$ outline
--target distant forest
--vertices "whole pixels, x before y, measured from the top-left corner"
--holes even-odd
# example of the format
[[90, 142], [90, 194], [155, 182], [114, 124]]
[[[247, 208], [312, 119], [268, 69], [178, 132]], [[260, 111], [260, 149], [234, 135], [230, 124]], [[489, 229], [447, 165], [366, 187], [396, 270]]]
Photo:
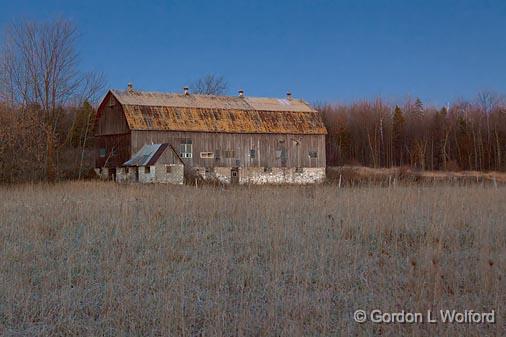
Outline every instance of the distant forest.
[[[81, 71], [76, 44], [78, 33], [76, 27], [69, 21], [62, 19], [43, 23], [21, 21], [6, 28], [0, 49], [0, 182], [47, 181], [93, 177], [94, 147], [93, 131], [96, 105], [99, 97], [105, 92], [106, 85], [102, 74]], [[471, 101], [461, 101], [444, 108], [426, 107], [420, 99], [409, 100], [399, 105], [388, 104], [380, 99], [344, 105], [322, 105], [315, 107], [321, 112], [328, 130], [327, 140], [327, 162], [328, 166], [359, 165], [374, 167], [408, 166], [422, 170], [489, 170], [506, 171], [506, 104], [503, 96], [492, 92], [481, 92]], [[225, 94], [228, 85], [222, 77], [209, 74], [192, 83], [192, 92], [204, 94]]]
[[327, 143], [327, 162], [328, 166], [349, 165], [360, 165], [378, 168], [382, 167], [405, 166], [422, 170], [469, 170], [506, 171], [506, 103], [503, 96], [492, 92], [480, 92], [473, 101], [459, 101], [443, 108], [425, 107], [420, 99], [409, 100], [403, 104], [392, 106], [379, 99], [371, 101], [363, 101], [347, 105], [322, 105], [316, 108], [321, 112], [328, 130]]

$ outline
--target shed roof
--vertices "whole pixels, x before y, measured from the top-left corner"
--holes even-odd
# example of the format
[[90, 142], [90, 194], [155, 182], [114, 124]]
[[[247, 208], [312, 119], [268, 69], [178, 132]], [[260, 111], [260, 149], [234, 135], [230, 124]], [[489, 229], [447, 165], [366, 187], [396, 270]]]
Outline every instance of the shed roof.
[[149, 166], [154, 165], [163, 153], [169, 146], [166, 142], [162, 144], [147, 144], [142, 147], [137, 153], [133, 155], [131, 159], [124, 163], [123, 166]]
[[[156, 130], [210, 132], [245, 133], [273, 133], [296, 134], [326, 134], [327, 132], [319, 113], [302, 100], [296, 99], [283, 99], [256, 97], [237, 97], [205, 95], [145, 92], [129, 90], [110, 90], [104, 101], [112, 94], [122, 106], [130, 130]], [[100, 117], [100, 107], [96, 118]]]

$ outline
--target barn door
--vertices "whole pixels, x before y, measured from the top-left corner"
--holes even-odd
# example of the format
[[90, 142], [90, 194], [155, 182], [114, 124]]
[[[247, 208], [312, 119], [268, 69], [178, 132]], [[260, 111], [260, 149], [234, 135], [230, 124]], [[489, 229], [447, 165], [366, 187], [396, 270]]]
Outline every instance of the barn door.
[[280, 151], [281, 151], [281, 157], [280, 155], [281, 163], [281, 167], [286, 167], [287, 165], [287, 161], [288, 157], [286, 148], [284, 147], [282, 147]]
[[239, 184], [239, 168], [237, 167], [233, 167], [231, 170], [231, 184]]

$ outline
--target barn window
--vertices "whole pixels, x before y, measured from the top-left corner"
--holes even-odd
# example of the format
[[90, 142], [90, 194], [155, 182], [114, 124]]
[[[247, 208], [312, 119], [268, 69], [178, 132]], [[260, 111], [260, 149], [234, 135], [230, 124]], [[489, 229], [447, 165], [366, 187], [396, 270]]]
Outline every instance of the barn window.
[[212, 152], [200, 152], [200, 158], [212, 158], [210, 159], [214, 158], [214, 153]]
[[111, 156], [115, 156], [119, 153], [118, 152], [116, 148], [112, 148], [111, 152]]
[[172, 173], [172, 166], [168, 165], [166, 165], [166, 173], [168, 174]]
[[276, 159], [280, 159], [285, 160], [287, 159], [287, 153], [286, 149], [275, 150]]
[[256, 157], [256, 150], [254, 149], [250, 149], [250, 151], [249, 155], [251, 159], [255, 159]]
[[144, 172], [145, 174], [149, 174], [150, 172], [150, 166], [145, 166]]
[[318, 151], [309, 151], [309, 158], [316, 158], [318, 157], [317, 152]]
[[100, 148], [99, 151], [99, 156], [103, 158], [104, 157], [105, 157], [107, 152], [105, 148]]
[[190, 139], [184, 139], [186, 140], [182, 140], [180, 144], [180, 154], [181, 158], [192, 158], [192, 140]]
[[228, 150], [224, 151], [224, 157], [227, 158], [233, 158], [235, 157], [235, 153], [234, 150]]

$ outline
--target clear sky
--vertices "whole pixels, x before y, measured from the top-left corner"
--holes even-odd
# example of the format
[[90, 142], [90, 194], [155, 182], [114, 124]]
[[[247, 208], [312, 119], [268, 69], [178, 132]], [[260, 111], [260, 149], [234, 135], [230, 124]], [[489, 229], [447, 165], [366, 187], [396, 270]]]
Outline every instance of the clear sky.
[[63, 15], [75, 22], [81, 33], [79, 46], [83, 69], [103, 72], [110, 88], [124, 88], [131, 81], [135, 88], [156, 91], [181, 91], [182, 86], [207, 73], [222, 74], [228, 81], [232, 95], [241, 87], [248, 96], [283, 96], [288, 91], [311, 102], [346, 102], [380, 96], [388, 100], [401, 100], [408, 96], [418, 96], [427, 103], [442, 104], [460, 98], [473, 98], [479, 90], [492, 90], [506, 94], [506, 1], [472, 0], [422, 0], [278, 1], [138, 1], [0, 0], [0, 26], [20, 18], [43, 20]]

